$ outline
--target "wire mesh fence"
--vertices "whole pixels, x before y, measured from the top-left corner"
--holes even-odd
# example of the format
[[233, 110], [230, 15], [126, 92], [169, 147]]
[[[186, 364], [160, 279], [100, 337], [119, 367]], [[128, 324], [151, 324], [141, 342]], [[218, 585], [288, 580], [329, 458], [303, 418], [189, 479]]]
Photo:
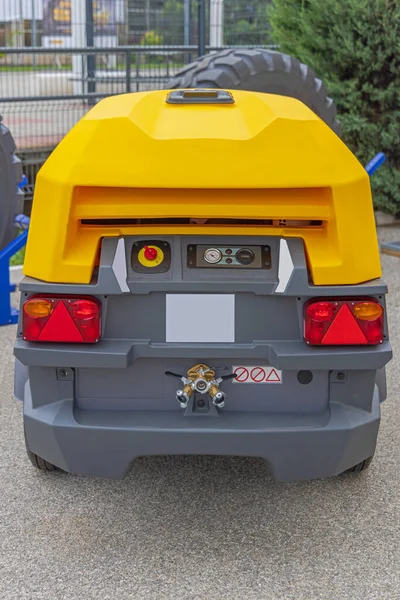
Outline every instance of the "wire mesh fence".
[[[82, 37], [86, 31], [89, 17], [96, 45], [104, 47], [110, 45], [137, 45], [141, 44], [160, 45], [198, 45], [199, 13], [203, 0], [0, 0], [0, 47], [44, 47], [53, 48], [83, 45], [76, 43], [76, 37]], [[206, 44], [212, 44], [213, 28], [223, 28], [223, 39], [220, 44], [233, 45], [237, 44], [250, 45], [269, 43], [268, 6], [271, 0], [204, 0], [205, 14], [209, 27], [206, 27]]]
[[[19, 147], [23, 149], [54, 145], [91, 106], [103, 97], [128, 92], [164, 88], [171, 76], [184, 65], [189, 55], [189, 62], [196, 56], [197, 51], [195, 47], [160, 47], [117, 47], [113, 49], [68, 49], [55, 51], [48, 49], [6, 49], [5, 55], [13, 64], [0, 65], [0, 111], [8, 125], [12, 130]], [[24, 61], [31, 62], [34, 54], [36, 58], [36, 68], [28, 68]], [[94, 58], [92, 74], [88, 70], [88, 56]]]
[[268, 0], [0, 0], [0, 113], [13, 134], [28, 178], [27, 198], [30, 199], [37, 170], [51, 151], [76, 122], [101, 98], [115, 94], [165, 88], [170, 77], [200, 54], [229, 46], [266, 46], [270, 42], [268, 22]]
[[[29, 183], [26, 193], [29, 202], [37, 171], [51, 151], [78, 120], [101, 98], [121, 93], [165, 88], [171, 76], [188, 61], [193, 60], [198, 53], [195, 47], [161, 47], [117, 47], [113, 49], [35, 49], [6, 49], [3, 54], [7, 59], [0, 59], [0, 111], [6, 124], [11, 130], [23, 161], [23, 167]], [[92, 70], [88, 72], [88, 56], [94, 58]], [[35, 67], [31, 66], [32, 62], [35, 54]]]

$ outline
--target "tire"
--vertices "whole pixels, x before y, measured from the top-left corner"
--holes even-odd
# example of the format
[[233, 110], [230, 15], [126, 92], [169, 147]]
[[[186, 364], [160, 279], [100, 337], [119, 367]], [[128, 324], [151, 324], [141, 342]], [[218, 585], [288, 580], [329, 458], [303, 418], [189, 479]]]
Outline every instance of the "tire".
[[34, 467], [42, 471], [51, 472], [58, 471], [62, 470], [51, 463], [33, 453], [30, 449], [27, 442], [26, 435], [25, 436], [25, 444], [28, 457]]
[[372, 456], [362, 461], [344, 472], [343, 474], [346, 474], [357, 473], [365, 470], [368, 469], [373, 459], [373, 456]]
[[14, 154], [16, 147], [13, 138], [8, 128], [4, 126], [0, 116], [0, 250], [13, 240], [16, 234], [16, 229], [14, 225], [15, 216], [22, 211], [23, 195], [17, 187], [22, 178], [22, 169], [20, 159]]
[[276, 94], [297, 98], [305, 104], [323, 120], [336, 134], [340, 136], [340, 125], [336, 118], [336, 107], [333, 100], [328, 97], [326, 88], [323, 83], [314, 73], [311, 69], [294, 58], [278, 52], [261, 49], [233, 49], [223, 50], [200, 58], [180, 70], [168, 83], [168, 89], [185, 88], [214, 88], [237, 89]]

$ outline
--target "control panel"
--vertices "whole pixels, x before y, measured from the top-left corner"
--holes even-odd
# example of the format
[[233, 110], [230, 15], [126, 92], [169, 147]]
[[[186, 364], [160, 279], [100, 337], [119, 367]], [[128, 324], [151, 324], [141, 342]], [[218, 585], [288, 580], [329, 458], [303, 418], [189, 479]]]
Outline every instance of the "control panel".
[[190, 268], [212, 268], [251, 269], [271, 269], [271, 251], [269, 246], [257, 246], [253, 245], [245, 246], [234, 246], [206, 245], [201, 244], [197, 245], [189, 245], [187, 248], [187, 266]]
[[169, 270], [171, 263], [171, 248], [168, 242], [157, 240], [143, 240], [134, 243], [132, 249], [132, 270], [139, 273], [163, 273]]

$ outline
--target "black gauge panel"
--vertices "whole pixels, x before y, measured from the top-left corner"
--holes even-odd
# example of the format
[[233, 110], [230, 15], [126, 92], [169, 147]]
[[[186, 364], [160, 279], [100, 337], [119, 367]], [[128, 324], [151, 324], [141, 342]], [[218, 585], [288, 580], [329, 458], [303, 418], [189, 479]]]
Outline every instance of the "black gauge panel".
[[256, 246], [252, 245], [246, 246], [233, 245], [229, 246], [222, 246], [218, 244], [211, 244], [207, 245], [203, 244], [195, 244], [187, 246], [187, 266], [190, 268], [218, 268], [241, 269], [271, 269], [271, 251], [270, 246]]

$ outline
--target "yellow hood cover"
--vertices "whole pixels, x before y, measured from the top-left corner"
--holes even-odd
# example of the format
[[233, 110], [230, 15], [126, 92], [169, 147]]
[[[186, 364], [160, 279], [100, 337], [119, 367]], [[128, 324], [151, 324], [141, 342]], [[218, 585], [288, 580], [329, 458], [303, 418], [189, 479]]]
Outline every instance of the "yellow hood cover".
[[[66, 283], [90, 283], [101, 238], [108, 236], [169, 234], [224, 235], [272, 235], [303, 238], [310, 270], [314, 284], [354, 284], [380, 277], [380, 265], [371, 195], [368, 175], [352, 153], [327, 125], [302, 103], [292, 98], [244, 91], [232, 91], [233, 104], [171, 104], [167, 102], [169, 91], [154, 91], [110, 97], [101, 101], [83, 117], [62, 141], [46, 162], [37, 177], [24, 273], [44, 281]], [[217, 225], [211, 222], [222, 218], [231, 222]], [[255, 224], [244, 226], [241, 222], [255, 219]], [[317, 227], [308, 227], [309, 222], [321, 222]], [[202, 222], [190, 223], [191, 218]]]

